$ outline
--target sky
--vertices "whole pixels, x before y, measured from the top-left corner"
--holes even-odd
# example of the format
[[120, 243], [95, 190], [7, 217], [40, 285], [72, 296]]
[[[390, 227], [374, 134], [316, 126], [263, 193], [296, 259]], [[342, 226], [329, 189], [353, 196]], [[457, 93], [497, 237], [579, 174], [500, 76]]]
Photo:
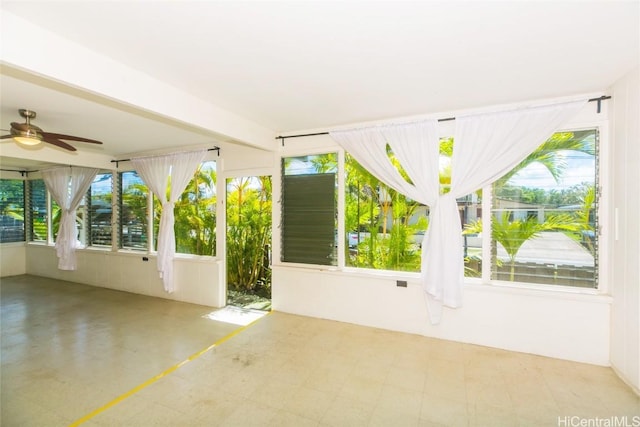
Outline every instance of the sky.
[[547, 191], [553, 189], [562, 190], [585, 182], [593, 184], [595, 180], [595, 160], [594, 156], [577, 152], [564, 152], [567, 163], [567, 167], [560, 181], [556, 182], [546, 168], [539, 164], [535, 163], [522, 170], [509, 181], [513, 185], [534, 188], [541, 188]]

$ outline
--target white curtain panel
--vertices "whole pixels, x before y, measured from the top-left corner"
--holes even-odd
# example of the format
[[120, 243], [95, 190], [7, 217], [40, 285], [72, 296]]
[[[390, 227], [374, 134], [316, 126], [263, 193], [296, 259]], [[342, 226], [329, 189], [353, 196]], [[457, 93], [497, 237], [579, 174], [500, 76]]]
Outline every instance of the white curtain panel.
[[70, 167], [63, 167], [42, 171], [44, 182], [52, 196], [61, 209], [61, 218], [55, 244], [57, 255], [59, 259], [58, 268], [62, 270], [77, 270], [77, 263], [75, 249], [81, 245], [77, 238], [78, 232], [76, 220], [76, 210], [99, 170], [92, 168]]
[[[162, 207], [158, 238], [157, 268], [162, 279], [165, 292], [172, 293], [175, 289], [173, 278], [173, 259], [175, 255], [175, 248], [174, 211], [175, 203], [186, 187], [198, 166], [204, 160], [207, 150], [200, 150], [192, 152], [171, 154], [166, 156], [135, 158], [131, 159], [135, 169], [156, 197], [161, 201]], [[166, 196], [170, 182], [170, 194], [168, 201]]]
[[[352, 130], [330, 132], [330, 136], [337, 142], [366, 169], [379, 180], [395, 190], [415, 200], [428, 205], [437, 200], [438, 194], [439, 172], [439, 149], [438, 128], [436, 119], [428, 121]], [[390, 160], [387, 150], [388, 144], [412, 182], [407, 182]]]
[[[430, 206], [430, 224], [424, 239], [423, 250], [426, 254], [422, 266], [422, 276], [428, 303], [431, 323], [438, 324], [442, 318], [442, 305], [454, 308], [462, 306], [462, 291], [464, 272], [462, 229], [456, 199], [462, 197], [490, 184], [501, 177], [523, 160], [550, 136], [585, 104], [587, 100], [501, 112], [456, 117], [453, 154], [451, 163], [452, 179], [450, 192], [441, 196], [436, 204]], [[490, 215], [490, 211], [483, 214]]]

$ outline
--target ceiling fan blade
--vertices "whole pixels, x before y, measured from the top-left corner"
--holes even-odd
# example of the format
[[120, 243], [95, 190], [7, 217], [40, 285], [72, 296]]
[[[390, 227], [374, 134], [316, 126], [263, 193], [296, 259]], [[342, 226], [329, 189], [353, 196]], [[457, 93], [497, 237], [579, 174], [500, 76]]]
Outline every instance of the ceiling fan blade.
[[70, 151], [77, 151], [76, 148], [56, 138], [48, 137], [46, 136], [43, 138], [45, 142], [52, 144]]
[[98, 144], [102, 144], [102, 142], [96, 140], [85, 138], [74, 136], [62, 134], [46, 132], [42, 132], [42, 134], [45, 139], [45, 140], [49, 138], [60, 139], [83, 142]]
[[13, 135], [7, 134], [9, 135], [6, 135], [0, 136], [0, 139], [4, 139], [13, 138]]

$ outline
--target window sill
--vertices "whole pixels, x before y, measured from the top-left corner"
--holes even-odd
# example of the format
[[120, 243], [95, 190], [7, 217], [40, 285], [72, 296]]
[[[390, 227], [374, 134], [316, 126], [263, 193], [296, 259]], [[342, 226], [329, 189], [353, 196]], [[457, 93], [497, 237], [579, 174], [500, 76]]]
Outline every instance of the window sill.
[[[465, 282], [464, 291], [494, 293], [547, 298], [577, 300], [609, 304], [613, 301], [610, 295], [601, 293], [597, 289], [583, 288], [576, 288], [565, 286], [537, 284], [518, 282], [494, 282], [486, 284], [475, 278], [468, 278]], [[344, 276], [397, 280], [406, 280], [409, 286], [420, 286], [420, 273], [414, 272], [401, 272], [384, 270], [362, 269], [347, 267], [342, 269], [330, 266], [295, 264], [278, 264], [273, 266], [274, 269], [287, 269], [323, 272], [329, 274]]]
[[15, 242], [0, 242], [0, 245], [4, 247], [13, 247], [26, 246], [27, 242], [23, 241], [19, 241]]

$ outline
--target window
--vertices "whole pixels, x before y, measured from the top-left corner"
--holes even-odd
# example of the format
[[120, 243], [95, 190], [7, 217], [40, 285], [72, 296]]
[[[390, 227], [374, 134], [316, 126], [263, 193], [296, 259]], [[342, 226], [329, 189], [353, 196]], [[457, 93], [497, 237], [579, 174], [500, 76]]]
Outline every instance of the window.
[[24, 190], [25, 187], [24, 180], [14, 179], [0, 179], [0, 243], [25, 241], [24, 209], [25, 205]]
[[87, 236], [88, 240], [87, 244], [91, 246], [111, 246], [112, 240], [112, 173], [101, 173], [96, 175], [88, 191], [87, 197], [88, 221], [87, 227], [90, 231]]
[[[569, 132], [557, 132], [522, 162], [492, 185], [491, 280], [499, 280], [596, 288], [597, 284], [598, 237], [597, 192], [598, 184], [597, 165], [598, 130], [594, 129]], [[481, 232], [481, 221], [467, 222], [467, 230]]]
[[31, 227], [30, 240], [35, 241], [46, 242], [48, 237], [48, 225], [47, 190], [43, 179], [37, 179], [28, 181], [29, 189], [30, 223]]
[[337, 265], [337, 241], [336, 237], [337, 209], [336, 183], [337, 157], [335, 153], [283, 158], [282, 163], [283, 182], [282, 189], [282, 247], [281, 260], [285, 262], [326, 265]]
[[[557, 132], [519, 164], [492, 185], [457, 199], [462, 227], [466, 277], [482, 278], [486, 281], [504, 281], [593, 288], [597, 288], [598, 254], [598, 129]], [[390, 189], [381, 183], [346, 153], [344, 169], [345, 201], [343, 216], [345, 220], [345, 266], [372, 269], [420, 272], [421, 243], [428, 226], [428, 208]], [[324, 171], [321, 156], [283, 158], [283, 252], [282, 261], [322, 264], [323, 254], [312, 254], [313, 250], [324, 247], [325, 241], [312, 242], [308, 237], [313, 226], [320, 227], [320, 220], [310, 220], [310, 211], [319, 210], [320, 192], [311, 186]], [[440, 140], [440, 180], [441, 194], [448, 192], [451, 180], [451, 164], [454, 142], [451, 137]], [[490, 211], [491, 231], [483, 230], [483, 215]], [[309, 180], [296, 187], [294, 182], [296, 174]], [[322, 207], [333, 207], [332, 198], [322, 202]], [[335, 172], [335, 162], [327, 172]], [[394, 162], [393, 152], [387, 153]]]
[[[484, 191], [470, 196], [478, 201], [462, 206], [465, 250], [465, 276], [481, 276], [483, 267], [490, 269], [490, 280], [597, 288], [597, 171], [598, 133], [597, 128], [579, 131], [557, 132], [518, 165]], [[491, 233], [483, 232], [481, 202], [483, 192], [491, 194]], [[489, 245], [490, 263], [482, 265], [483, 236], [490, 237], [485, 244]]]
[[345, 240], [347, 245], [345, 265], [355, 267], [402, 271], [420, 271], [421, 255], [420, 247], [427, 225], [427, 207], [408, 198], [383, 184], [366, 170], [355, 160], [347, 154], [345, 161], [346, 181], [345, 195], [346, 199], [345, 224], [347, 235]]
[[[176, 242], [176, 253], [211, 256], [215, 256], [216, 250], [216, 205], [217, 201], [216, 190], [217, 177], [216, 172], [216, 163], [212, 161], [206, 161], [201, 164], [175, 205], [174, 211], [175, 219], [174, 227]], [[118, 247], [132, 249], [148, 249], [147, 225], [148, 223], [147, 206], [150, 193], [142, 180], [135, 171], [121, 173], [120, 222], [120, 243]], [[153, 231], [154, 241], [153, 250], [157, 250], [157, 242], [162, 206], [159, 199], [153, 195]]]
[[129, 171], [120, 173], [120, 205], [119, 209], [120, 213], [119, 232], [119, 247], [128, 249], [147, 250], [148, 236], [147, 226], [148, 222], [147, 211], [148, 189], [141, 179], [135, 171]]

